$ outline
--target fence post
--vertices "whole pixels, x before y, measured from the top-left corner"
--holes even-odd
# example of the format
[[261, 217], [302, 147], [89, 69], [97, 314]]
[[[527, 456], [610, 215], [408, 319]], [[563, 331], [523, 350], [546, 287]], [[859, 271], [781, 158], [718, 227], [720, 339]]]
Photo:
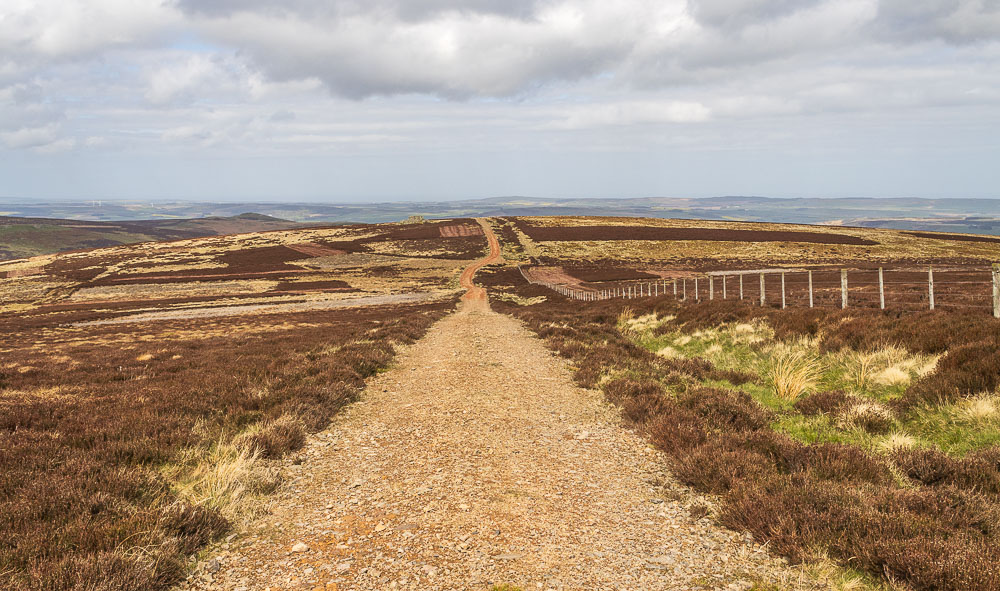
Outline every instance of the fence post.
[[933, 279], [933, 268], [929, 266], [928, 277], [929, 308], [931, 310], [935, 310], [934, 284]]
[[783, 271], [781, 274], [781, 291], [782, 305], [782, 309], [786, 309], [786, 299], [785, 278], [785, 274]]
[[714, 276], [709, 276], [710, 290], [709, 298], [710, 300], [714, 300]]
[[677, 282], [676, 277], [673, 281], [673, 294], [675, 299], [677, 299], [678, 292], [677, 287]]
[[700, 301], [699, 286], [699, 278], [695, 277], [694, 289], [695, 291], [695, 300], [696, 302]]
[[744, 298], [744, 294], [743, 283], [744, 274], [740, 272], [739, 279], [739, 291], [740, 297], [739, 295], [741, 302]]
[[1000, 268], [998, 268], [998, 264], [994, 264], [992, 269], [993, 287], [993, 314], [995, 318], [1000, 318]]
[[763, 273], [760, 273], [760, 303], [761, 307], [765, 307], [765, 277]]
[[885, 310], [885, 302], [884, 279], [883, 268], [880, 266], [878, 275], [879, 281], [880, 305], [880, 309]]
[[808, 280], [809, 302], [809, 307], [812, 308], [814, 307], [813, 284], [813, 271], [809, 269], [808, 274]]
[[660, 283], [656, 282], [652, 285], [654, 285], [654, 296], [658, 297], [659, 295], [659, 284]]
[[722, 291], [724, 300], [727, 299], [727, 277], [728, 276], [724, 275], [722, 276], [723, 282]]
[[686, 278], [685, 278], [681, 281], [683, 281], [683, 286], [682, 301], [686, 301], [687, 296], [686, 295]]
[[841, 280], [842, 302], [842, 309], [846, 309], [848, 306], [848, 285], [847, 270], [842, 268], [841, 273]]

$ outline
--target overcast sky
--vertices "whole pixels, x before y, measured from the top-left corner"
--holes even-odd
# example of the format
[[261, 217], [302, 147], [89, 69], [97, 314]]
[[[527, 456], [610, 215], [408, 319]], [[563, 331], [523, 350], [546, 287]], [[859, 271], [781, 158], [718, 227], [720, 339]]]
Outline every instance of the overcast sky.
[[0, 196], [36, 198], [114, 198], [271, 199], [348, 201], [524, 195], [562, 197], [761, 195], [775, 196], [1000, 197], [1000, 0], [0, 0]]

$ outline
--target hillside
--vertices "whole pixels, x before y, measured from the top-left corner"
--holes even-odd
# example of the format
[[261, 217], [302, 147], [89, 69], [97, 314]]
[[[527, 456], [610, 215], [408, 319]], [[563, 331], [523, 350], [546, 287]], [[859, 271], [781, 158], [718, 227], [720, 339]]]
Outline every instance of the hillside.
[[137, 243], [175, 240], [208, 236], [296, 228], [302, 224], [260, 214], [247, 213], [228, 217], [208, 217], [189, 219], [118, 221], [110, 222], [102, 221], [0, 216], [0, 260], [10, 260], [52, 253]]
[[[328, 203], [260, 202], [252, 204], [255, 210], [271, 216], [300, 222], [379, 223], [405, 219], [413, 214], [431, 218], [531, 216], [611, 216], [620, 217], [792, 223], [1000, 235], [1000, 199], [821, 198], [776, 198], [733, 196], [702, 198], [661, 197], [637, 198], [540, 198], [526, 195], [447, 201], [424, 200], [381, 203]], [[0, 207], [8, 215], [100, 221], [195, 218], [209, 216], [232, 216], [246, 210], [244, 203], [171, 201], [143, 202], [129, 201], [23, 202], [10, 200]]]

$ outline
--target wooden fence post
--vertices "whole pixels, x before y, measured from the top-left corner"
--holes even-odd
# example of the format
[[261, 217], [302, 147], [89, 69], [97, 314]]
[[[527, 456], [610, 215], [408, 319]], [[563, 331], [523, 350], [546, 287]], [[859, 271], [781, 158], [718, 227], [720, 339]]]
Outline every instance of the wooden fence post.
[[993, 289], [992, 296], [993, 294], [993, 314], [995, 318], [1000, 318], [1000, 269], [998, 264], [994, 264], [992, 269]]
[[809, 307], [812, 308], [814, 307], [813, 282], [813, 271], [809, 269], [808, 274], [808, 280], [809, 302]]
[[710, 300], [714, 300], [714, 276], [709, 275], [709, 281], [710, 289], [709, 298]]
[[765, 306], [765, 295], [766, 291], [765, 286], [765, 277], [763, 273], [761, 273], [759, 278], [760, 282], [760, 303], [761, 307]]
[[695, 300], [696, 302], [700, 301], [699, 284], [699, 278], [695, 276], [694, 290], [695, 288]]
[[786, 297], [785, 278], [785, 274], [783, 271], [781, 274], [781, 287], [782, 309], [786, 309]]
[[727, 299], [727, 277], [728, 276], [724, 275], [722, 276], [723, 282], [722, 288], [723, 298], [724, 300]]
[[677, 282], [676, 277], [673, 281], [673, 294], [675, 299], [677, 299], [678, 293], [677, 286]]
[[842, 302], [842, 309], [846, 309], [848, 306], [848, 285], [847, 270], [842, 268], [841, 273], [841, 280]]
[[741, 302], [744, 298], [744, 294], [743, 283], [744, 274], [740, 272], [739, 279], [739, 295]]
[[929, 308], [931, 310], [935, 310], [934, 282], [933, 277], [933, 268], [929, 266], [928, 277]]
[[881, 266], [878, 271], [879, 288], [880, 300], [880, 309], [885, 310], [885, 302], [884, 279], [883, 269]]
[[658, 297], [659, 295], [659, 284], [660, 283], [656, 282], [654, 284], [654, 296]]

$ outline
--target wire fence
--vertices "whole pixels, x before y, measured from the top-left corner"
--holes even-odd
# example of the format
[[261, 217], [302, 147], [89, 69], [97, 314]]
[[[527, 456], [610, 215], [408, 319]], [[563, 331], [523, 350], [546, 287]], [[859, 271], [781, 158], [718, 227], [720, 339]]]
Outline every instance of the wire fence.
[[851, 307], [912, 310], [960, 309], [990, 312], [1000, 319], [1000, 265], [990, 267], [870, 269], [770, 269], [692, 273], [665, 271], [662, 279], [641, 281], [611, 282], [592, 281], [571, 285], [560, 284], [538, 279], [519, 266], [520, 273], [530, 283], [544, 286], [574, 300], [592, 301], [616, 298], [669, 297], [684, 301], [738, 300], [763, 306], [772, 305], [780, 307]]

